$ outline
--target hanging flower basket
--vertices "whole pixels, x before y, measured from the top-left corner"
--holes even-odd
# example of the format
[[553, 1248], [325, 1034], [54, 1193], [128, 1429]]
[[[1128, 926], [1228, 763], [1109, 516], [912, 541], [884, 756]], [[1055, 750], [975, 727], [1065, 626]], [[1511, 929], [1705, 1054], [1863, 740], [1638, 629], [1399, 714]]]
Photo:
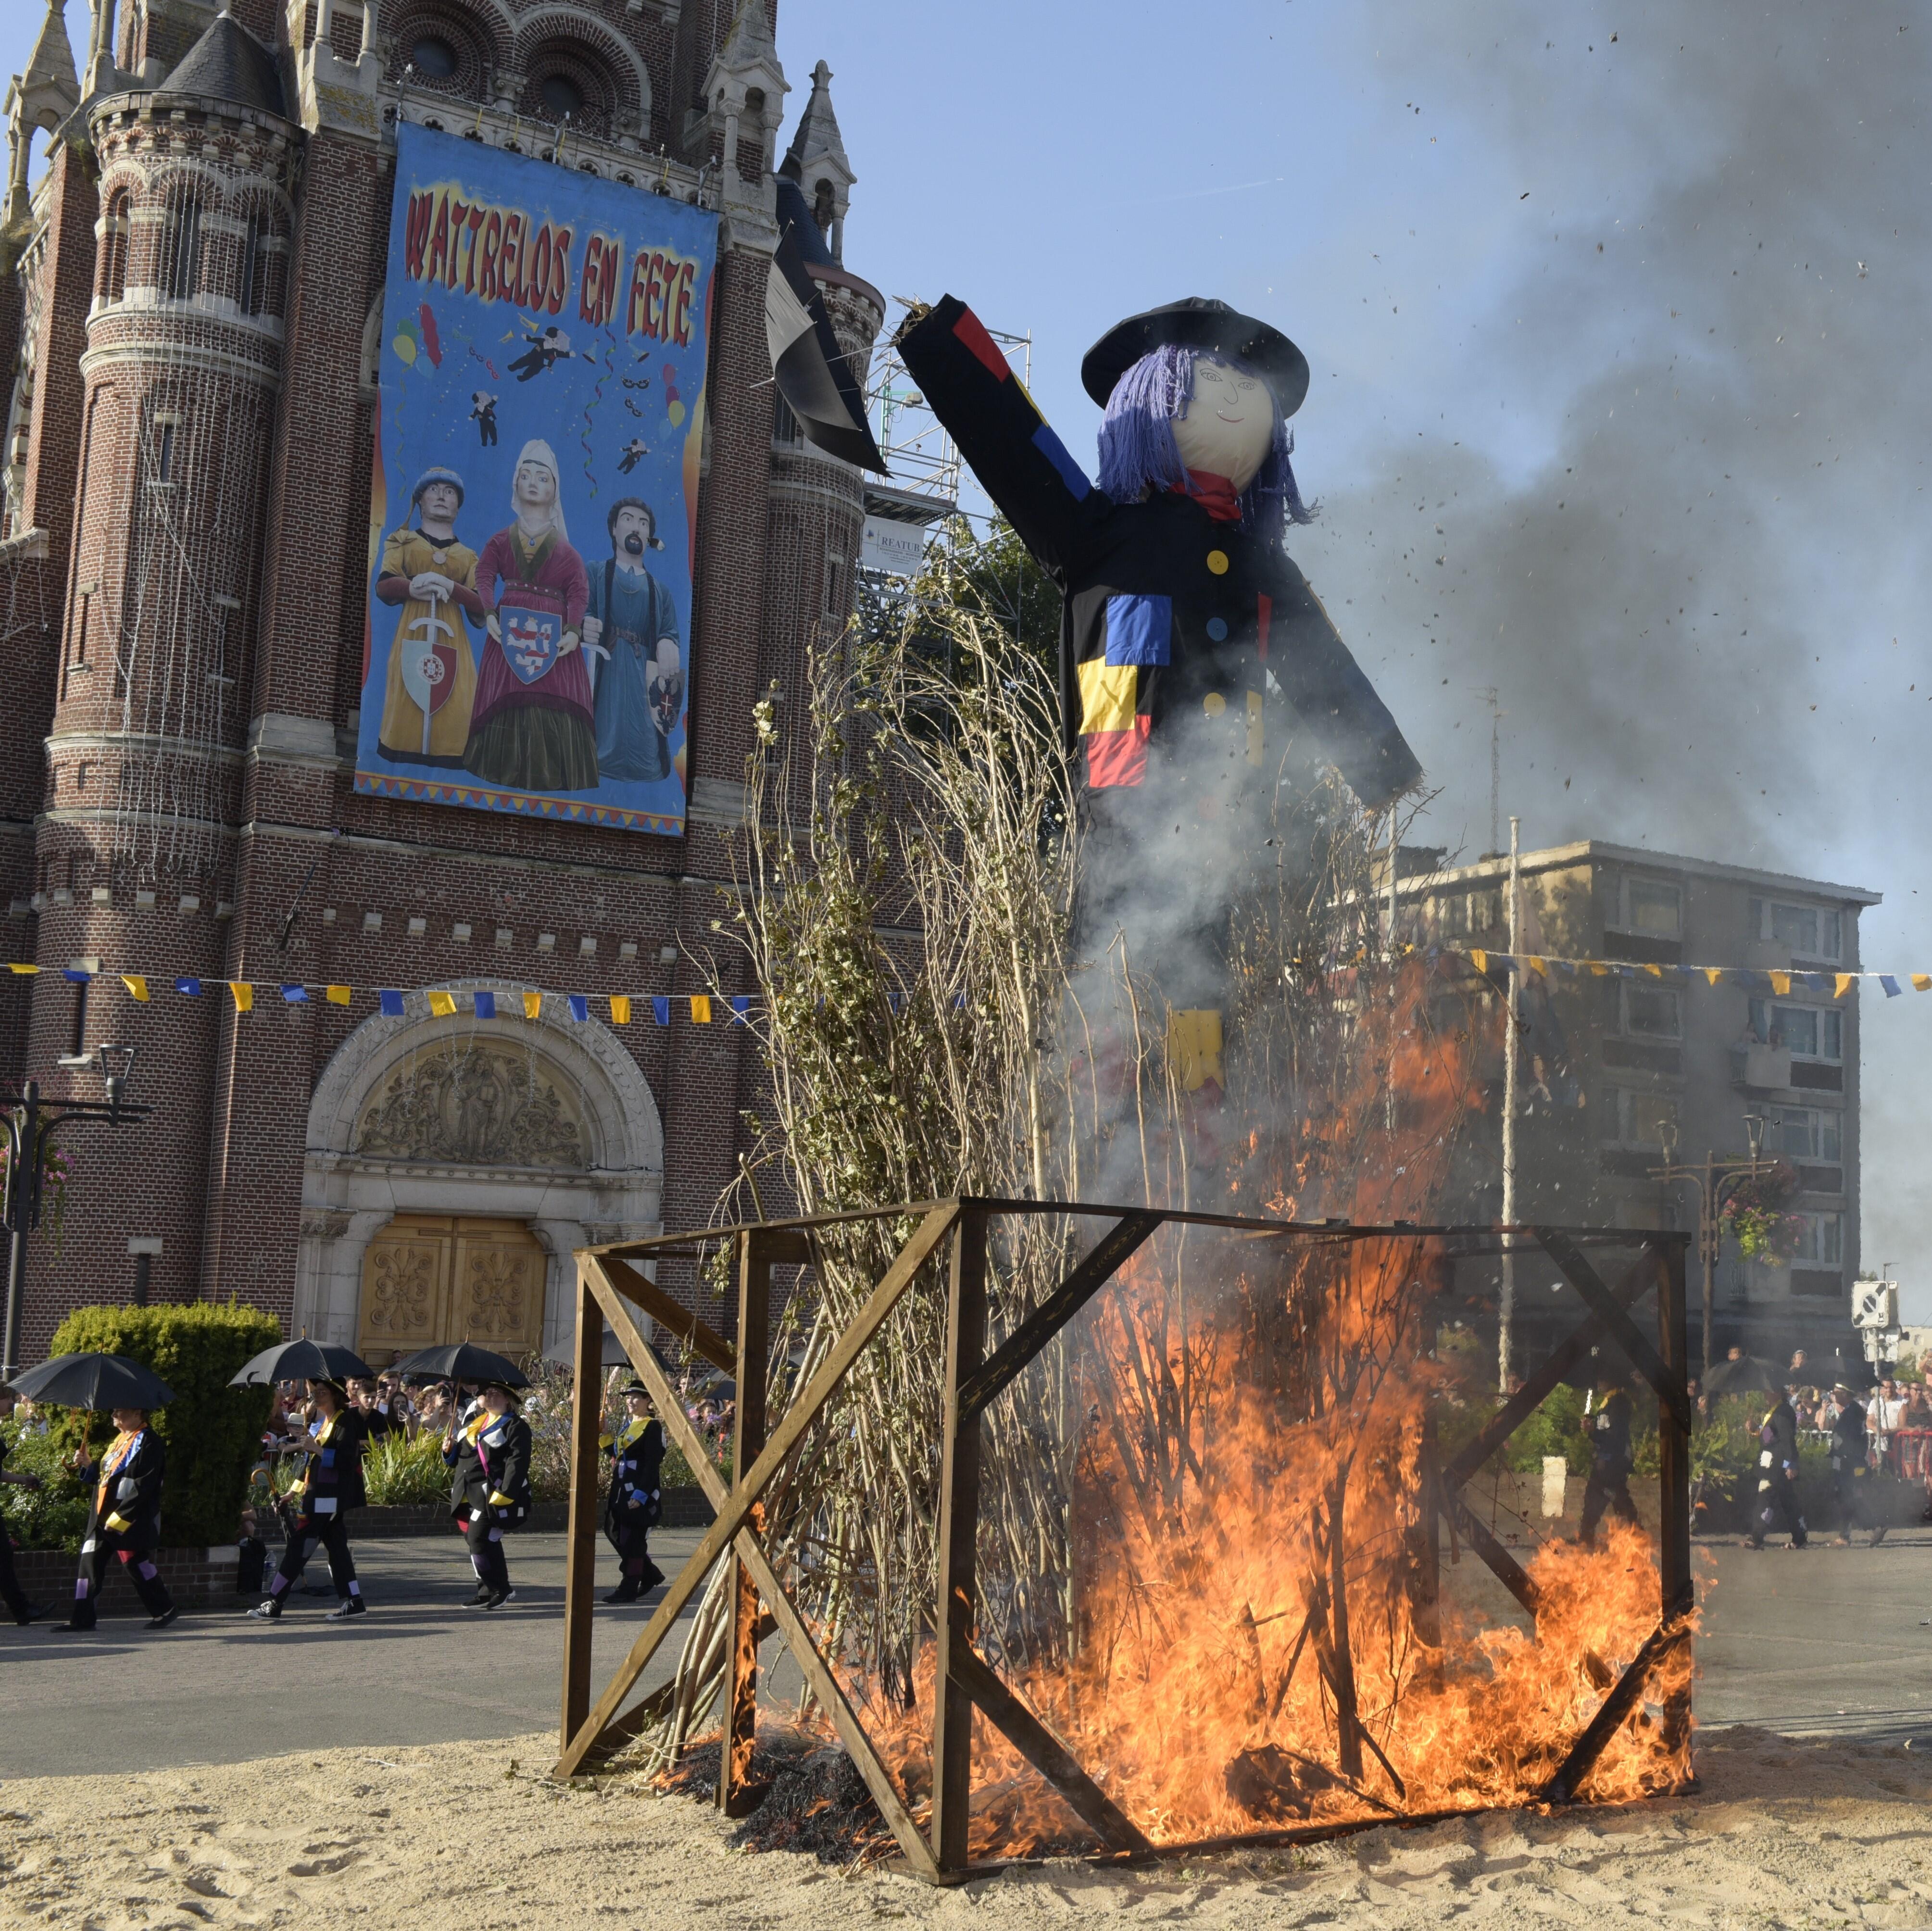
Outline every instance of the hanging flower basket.
[[1800, 1190], [1799, 1174], [1790, 1164], [1780, 1160], [1768, 1174], [1743, 1179], [1726, 1197], [1720, 1210], [1720, 1223], [1736, 1237], [1739, 1252], [1745, 1259], [1785, 1265], [1796, 1255], [1804, 1231], [1802, 1217], [1788, 1211], [1787, 1204]]
[[[58, 1252], [62, 1241], [68, 1186], [75, 1168], [72, 1155], [42, 1139], [41, 1194], [42, 1222]], [[0, 1189], [4, 1189], [4, 1197], [10, 1199], [13, 1180], [11, 1142], [0, 1140]]]

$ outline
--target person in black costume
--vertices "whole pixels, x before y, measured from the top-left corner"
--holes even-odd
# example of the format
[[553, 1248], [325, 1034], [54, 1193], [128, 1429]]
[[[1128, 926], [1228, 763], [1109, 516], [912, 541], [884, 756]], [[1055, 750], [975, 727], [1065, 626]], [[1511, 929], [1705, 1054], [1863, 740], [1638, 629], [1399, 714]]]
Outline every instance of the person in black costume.
[[121, 1408], [111, 1414], [118, 1434], [98, 1463], [88, 1463], [82, 1451], [75, 1463], [92, 1492], [90, 1512], [82, 1543], [74, 1606], [68, 1621], [50, 1626], [56, 1632], [86, 1633], [96, 1627], [98, 1597], [110, 1556], [118, 1556], [149, 1617], [148, 1630], [165, 1629], [178, 1613], [152, 1559], [160, 1542], [160, 1496], [166, 1465], [165, 1447], [142, 1410]]
[[1760, 1474], [1752, 1525], [1746, 1543], [1753, 1549], [1762, 1549], [1766, 1533], [1781, 1525], [1789, 1531], [1793, 1550], [1807, 1546], [1808, 1531], [1799, 1506], [1797, 1480], [1798, 1465], [1796, 1414], [1788, 1387], [1768, 1414], [1760, 1429]]
[[[0, 1515], [0, 1600], [18, 1625], [26, 1626], [48, 1613], [50, 1605], [31, 1603], [19, 1584], [12, 1558], [12, 1548], [3, 1513]], [[0, 1485], [15, 1486], [32, 1491], [41, 1486], [38, 1477], [26, 1474], [8, 1473], [3, 1467], [11, 1445], [5, 1438], [0, 1436]], [[0, 1385], [0, 1421], [10, 1417], [16, 1399], [11, 1389]]]
[[640, 1381], [633, 1380], [622, 1391], [626, 1411], [626, 1423], [614, 1435], [601, 1437], [601, 1444], [613, 1463], [602, 1527], [620, 1556], [622, 1579], [616, 1590], [603, 1599], [608, 1604], [633, 1603], [664, 1579], [647, 1552], [648, 1531], [660, 1520], [662, 1513], [661, 1470], [666, 1447], [662, 1424], [651, 1414], [649, 1391]]
[[1839, 1546], [1851, 1546], [1851, 1534], [1856, 1526], [1870, 1528], [1873, 1547], [1885, 1539], [1886, 1528], [1870, 1520], [1867, 1507], [1868, 1441], [1864, 1405], [1846, 1384], [1840, 1383], [1832, 1390], [1830, 1460], [1840, 1525], [1835, 1540]]
[[452, 1514], [463, 1531], [478, 1584], [469, 1606], [495, 1612], [514, 1599], [502, 1537], [527, 1518], [530, 1504], [529, 1471], [532, 1442], [530, 1426], [517, 1411], [518, 1393], [500, 1383], [489, 1383], [466, 1417], [452, 1423], [443, 1442], [443, 1459], [452, 1470]]
[[368, 1432], [363, 1414], [350, 1405], [345, 1385], [333, 1380], [310, 1380], [308, 1385], [313, 1417], [305, 1432], [277, 1445], [304, 1456], [306, 1465], [297, 1490], [280, 1504], [286, 1534], [284, 1552], [265, 1599], [246, 1614], [256, 1620], [280, 1620], [287, 1595], [317, 1546], [324, 1549], [338, 1602], [324, 1620], [343, 1622], [367, 1613], [348, 1542], [346, 1513], [367, 1501], [362, 1468]]
[[1592, 1545], [1605, 1512], [1635, 1525], [1639, 1519], [1627, 1485], [1634, 1464], [1630, 1438], [1634, 1406], [1630, 1396], [1612, 1374], [1601, 1378], [1590, 1424], [1592, 1463], [1584, 1492], [1580, 1540]]

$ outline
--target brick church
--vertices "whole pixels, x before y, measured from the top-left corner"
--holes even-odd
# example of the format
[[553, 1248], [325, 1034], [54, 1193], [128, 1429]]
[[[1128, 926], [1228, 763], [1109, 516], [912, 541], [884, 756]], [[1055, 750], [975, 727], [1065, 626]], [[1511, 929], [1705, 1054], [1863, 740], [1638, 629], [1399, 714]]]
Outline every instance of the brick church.
[[[134, 1048], [128, 1096], [154, 1108], [140, 1123], [74, 1128], [63, 1222], [29, 1242], [21, 1360], [38, 1360], [62, 1315], [84, 1303], [238, 1297], [380, 1362], [427, 1342], [467, 1336], [518, 1352], [560, 1339], [574, 1246], [704, 1222], [736, 1171], [760, 1073], [748, 1028], [697, 1020], [689, 994], [740, 989], [701, 972], [729, 878], [757, 694], [796, 689], [811, 640], [846, 617], [863, 520], [860, 474], [802, 442], [770, 387], [764, 297], [784, 197], [809, 214], [808, 268], [850, 365], [863, 373], [886, 304], [842, 260], [851, 173], [820, 62], [788, 149], [771, 0], [94, 0], [91, 44], [77, 64], [56, 5], [8, 100], [10, 164], [0, 259], [0, 364], [10, 379], [0, 516], [0, 637], [11, 699], [0, 712], [0, 845], [8, 960], [39, 970], [0, 975], [0, 1086], [98, 1099], [103, 1042]], [[358, 788], [385, 289], [400, 123], [413, 123], [716, 217], [701, 451], [694, 433], [687, 703], [676, 835], [446, 805]], [[616, 1023], [610, 994], [671, 994], [670, 1021]], [[46, 129], [47, 165], [30, 185], [29, 145]]]

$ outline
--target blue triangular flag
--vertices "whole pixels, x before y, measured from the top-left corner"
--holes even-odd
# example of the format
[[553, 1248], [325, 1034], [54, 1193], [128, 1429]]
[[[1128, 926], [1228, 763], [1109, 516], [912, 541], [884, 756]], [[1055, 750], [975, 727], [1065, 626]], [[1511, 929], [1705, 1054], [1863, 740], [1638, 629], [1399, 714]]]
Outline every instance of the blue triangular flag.
[[202, 991], [202, 983], [198, 977], [178, 977], [174, 982], [176, 991], [188, 996], [199, 996]]
[[734, 1017], [734, 1023], [744, 1024], [751, 1005], [750, 997], [746, 995], [733, 995], [730, 1001]]
[[1880, 974], [1880, 982], [1887, 997], [1901, 997], [1902, 990], [1894, 975]]
[[953, 1005], [956, 1010], [963, 1011], [966, 1009], [967, 1001], [966, 994], [963, 991], [956, 994]]
[[305, 985], [298, 982], [282, 984], [280, 988], [281, 996], [286, 1003], [308, 1003], [308, 993]]
[[588, 999], [587, 995], [572, 994], [566, 996], [572, 1019], [578, 1022], [586, 1022], [589, 1016]]
[[650, 1002], [656, 1024], [661, 1027], [668, 1027], [670, 1021], [670, 997], [668, 995], [651, 995]]
[[383, 1015], [400, 1017], [404, 1015], [404, 994], [399, 990], [385, 989], [379, 991], [380, 1011]]
[[474, 994], [474, 1015], [479, 1018], [494, 1018], [496, 1015], [495, 997], [493, 991], [479, 990]]
[[889, 992], [889, 1006], [891, 1012], [896, 1017], [901, 1012], [903, 995], [896, 991]]
[[94, 975], [84, 968], [70, 967], [63, 969], [62, 976], [69, 982], [84, 984], [88, 982]]

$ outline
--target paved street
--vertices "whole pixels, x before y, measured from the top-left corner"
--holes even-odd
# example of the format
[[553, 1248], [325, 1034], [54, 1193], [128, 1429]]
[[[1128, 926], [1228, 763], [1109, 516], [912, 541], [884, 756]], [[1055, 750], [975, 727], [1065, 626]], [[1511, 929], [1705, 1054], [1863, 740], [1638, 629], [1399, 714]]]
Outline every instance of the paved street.
[[[346, 1628], [323, 1624], [328, 1599], [299, 1596], [282, 1624], [254, 1625], [232, 1608], [190, 1615], [164, 1637], [147, 1637], [134, 1618], [112, 1618], [91, 1640], [0, 1626], [0, 1685], [6, 1713], [0, 1776], [64, 1774], [244, 1760], [311, 1744], [375, 1746], [518, 1736], [556, 1724], [560, 1694], [562, 1537], [520, 1537], [511, 1546], [518, 1603], [487, 1618], [457, 1606], [473, 1585], [454, 1536], [370, 1542], [357, 1552], [372, 1614]], [[1804, 1554], [1700, 1546], [1696, 1556], [1706, 1607], [1697, 1710], [1706, 1726], [1750, 1722], [1798, 1733], [1932, 1734], [1932, 1531], [1898, 1531], [1879, 1549], [1838, 1550], [1820, 1541]], [[598, 1683], [608, 1675], [647, 1617], [648, 1608], [598, 1609], [595, 1662]], [[668, 1570], [697, 1545], [698, 1531], [656, 1537]], [[599, 1588], [615, 1586], [615, 1556], [600, 1544]], [[661, 1651], [646, 1687], [670, 1673], [676, 1640]]]

